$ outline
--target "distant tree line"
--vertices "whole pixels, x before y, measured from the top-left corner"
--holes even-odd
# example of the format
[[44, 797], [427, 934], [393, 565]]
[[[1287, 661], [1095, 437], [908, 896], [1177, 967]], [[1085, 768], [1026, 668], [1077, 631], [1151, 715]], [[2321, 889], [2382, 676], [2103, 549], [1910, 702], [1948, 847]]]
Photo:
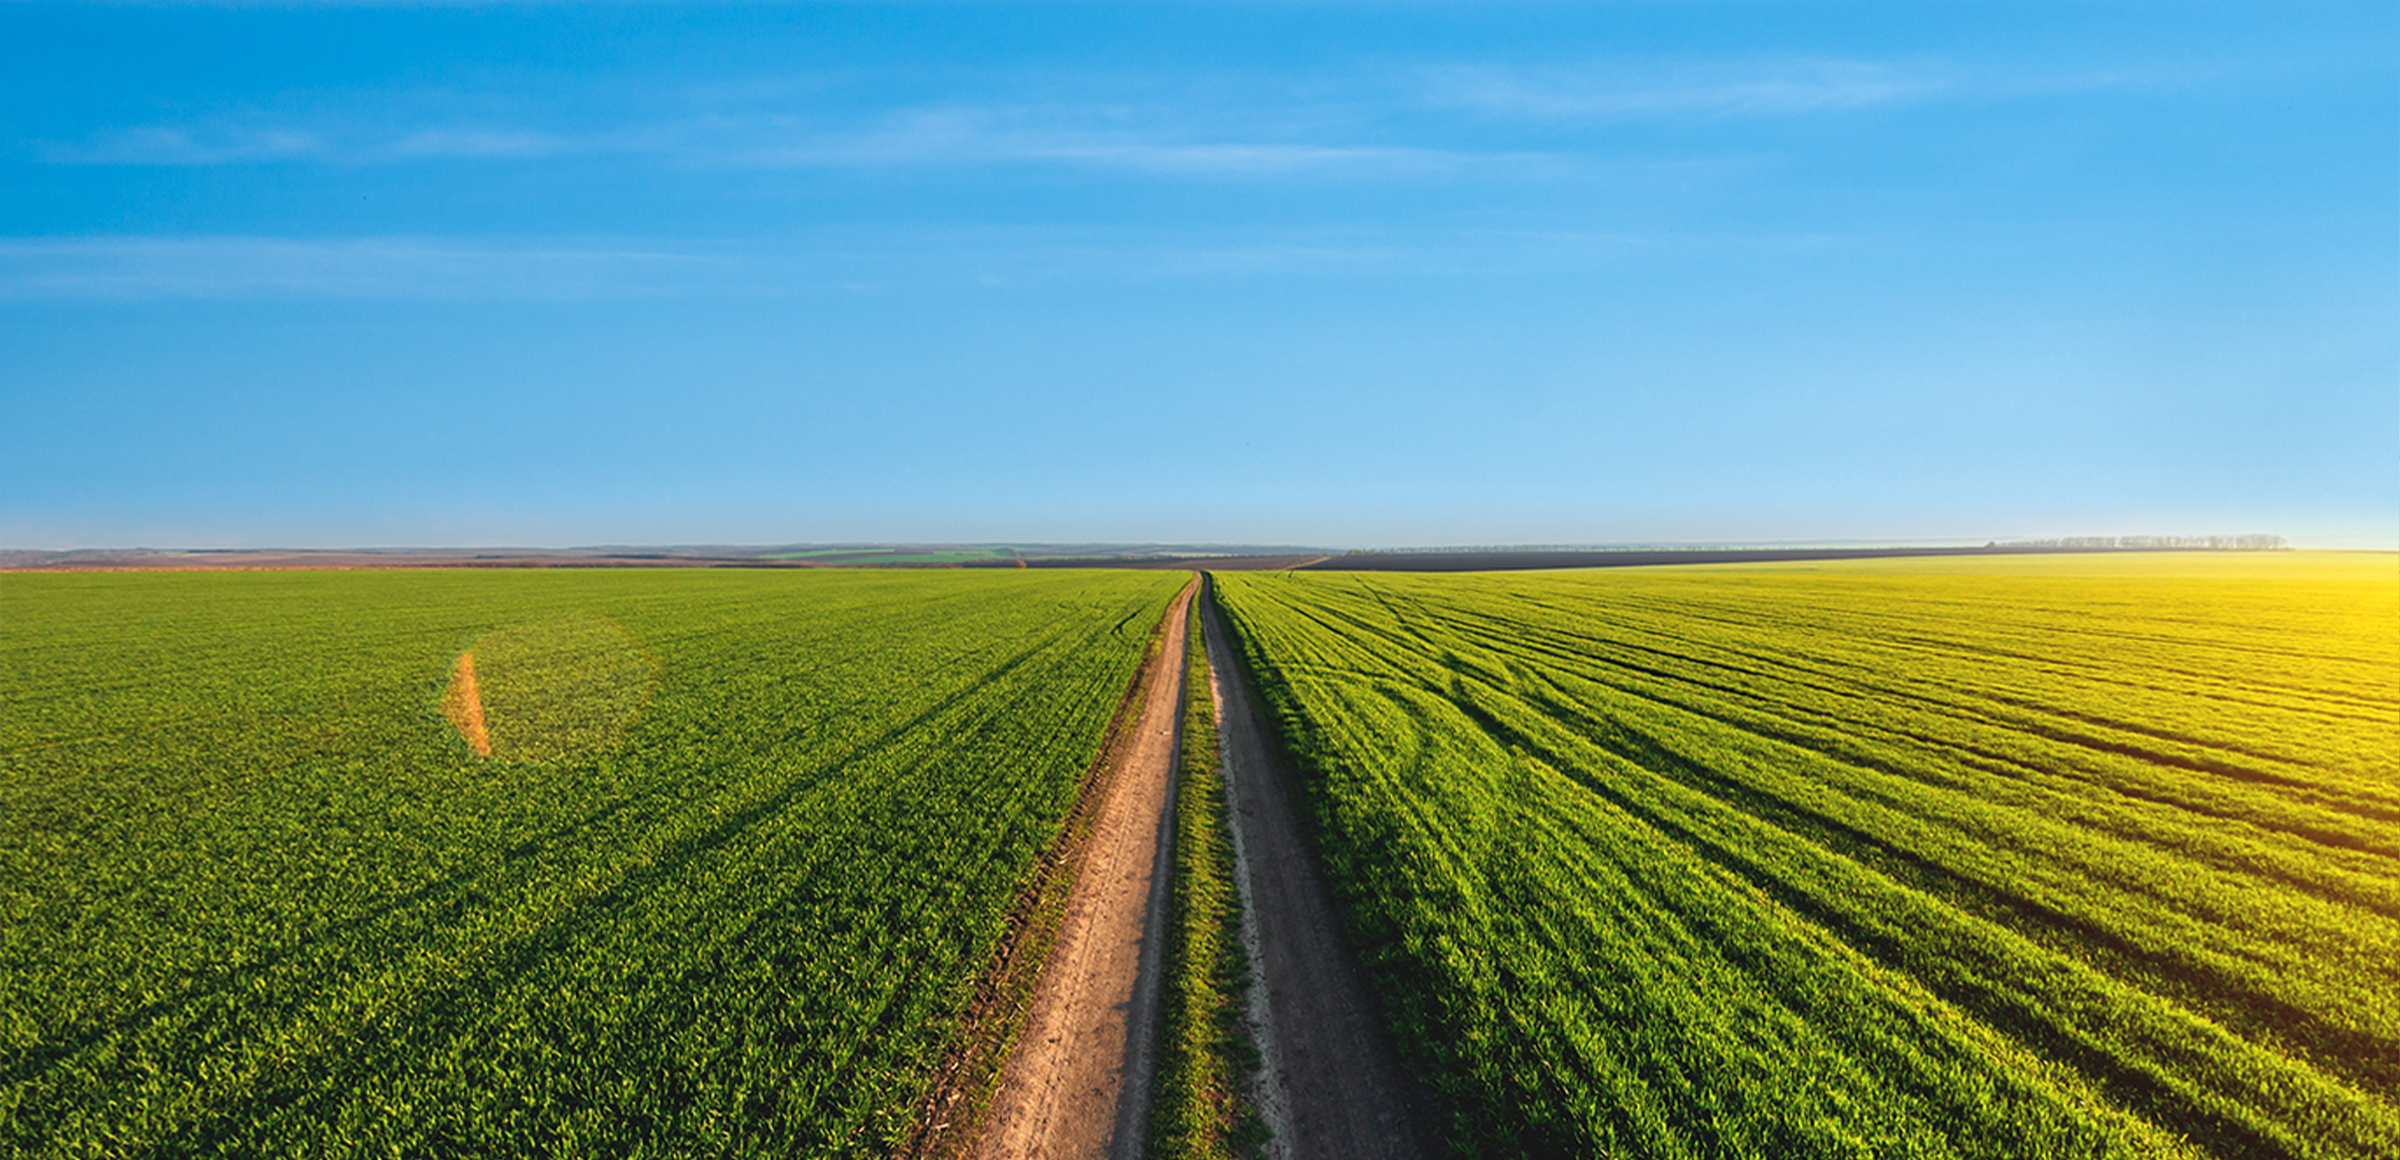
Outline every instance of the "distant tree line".
[[2244, 551], [2281, 550], [2289, 545], [2281, 535], [2246, 534], [2227, 536], [2083, 536], [1989, 542], [1986, 547], [2028, 549], [2119, 549], [2240, 550]]

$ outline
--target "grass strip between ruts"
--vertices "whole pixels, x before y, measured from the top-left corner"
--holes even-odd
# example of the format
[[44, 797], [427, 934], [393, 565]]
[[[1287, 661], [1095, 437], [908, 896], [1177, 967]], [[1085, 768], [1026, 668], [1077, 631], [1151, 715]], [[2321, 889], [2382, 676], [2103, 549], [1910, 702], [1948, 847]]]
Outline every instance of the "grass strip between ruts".
[[1187, 622], [1187, 659], [1177, 785], [1165, 987], [1162, 996], [1149, 1155], [1164, 1160], [1197, 1160], [1255, 1154], [1268, 1133], [1244, 1094], [1243, 1077], [1257, 1067], [1258, 1055], [1243, 1018], [1251, 970], [1242, 942], [1241, 896], [1236, 884], [1225, 788], [1201, 605], [1214, 597], [1205, 577]]

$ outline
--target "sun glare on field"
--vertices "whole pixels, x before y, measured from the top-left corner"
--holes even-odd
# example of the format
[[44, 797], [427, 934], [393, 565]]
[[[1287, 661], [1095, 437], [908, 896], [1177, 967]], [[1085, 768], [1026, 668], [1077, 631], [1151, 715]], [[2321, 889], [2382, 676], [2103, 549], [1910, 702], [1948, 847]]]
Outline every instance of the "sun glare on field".
[[585, 615], [505, 629], [484, 635], [456, 660], [444, 698], [444, 712], [476, 755], [514, 761], [547, 760], [603, 748], [621, 738], [648, 702], [656, 683], [657, 663], [648, 651], [621, 627], [604, 617]]

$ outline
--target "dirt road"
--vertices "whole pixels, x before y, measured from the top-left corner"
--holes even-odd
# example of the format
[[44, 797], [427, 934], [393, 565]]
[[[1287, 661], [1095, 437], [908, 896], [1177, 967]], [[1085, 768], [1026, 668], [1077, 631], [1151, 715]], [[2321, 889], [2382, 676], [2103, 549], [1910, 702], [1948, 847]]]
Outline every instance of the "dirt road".
[[1168, 839], [1184, 668], [1185, 628], [1191, 589], [1167, 612], [1158, 664], [1165, 667], [1151, 681], [1132, 746], [1106, 786], [1086, 856], [1021, 1034], [1004, 1071], [973, 1156], [980, 1159], [1139, 1157], [1147, 1122], [1171, 849]]
[[1239, 882], [1245, 902], [1245, 941], [1259, 983], [1252, 988], [1251, 1018], [1265, 1066], [1254, 1097], [1271, 1129], [1270, 1155], [1299, 1160], [1395, 1160], [1433, 1154], [1411, 1105], [1419, 1094], [1400, 1071], [1343, 936], [1329, 891], [1299, 828], [1298, 816], [1214, 607], [1203, 600], [1205, 630], [1227, 768], [1228, 805], [1233, 817]]

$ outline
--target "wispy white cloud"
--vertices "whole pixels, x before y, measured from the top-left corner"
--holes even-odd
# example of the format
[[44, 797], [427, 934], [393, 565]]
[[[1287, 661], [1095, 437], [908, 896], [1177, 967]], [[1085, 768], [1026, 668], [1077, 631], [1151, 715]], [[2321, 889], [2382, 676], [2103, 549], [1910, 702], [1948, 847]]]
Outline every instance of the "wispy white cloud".
[[1838, 60], [1800, 60], [1749, 64], [1706, 63], [1671, 66], [1602, 62], [1571, 68], [1515, 69], [1475, 66], [1434, 70], [1430, 95], [1436, 103], [1536, 118], [1635, 118], [1674, 115], [1731, 116], [1783, 116], [1851, 110], [1931, 100], [1959, 92], [1962, 83], [1952, 70], [1937, 65]]
[[511, 161], [577, 156], [637, 157], [690, 169], [874, 169], [1023, 165], [1069, 167], [1167, 176], [1377, 178], [1554, 167], [1563, 159], [1532, 151], [1505, 152], [1344, 140], [1339, 134], [1299, 135], [1284, 125], [1188, 125], [1169, 110], [1131, 113], [1112, 107], [935, 106], [897, 110], [845, 123], [788, 114], [724, 114], [630, 121], [594, 129], [552, 130], [498, 122], [366, 127], [317, 122], [144, 126], [98, 134], [84, 141], [43, 144], [39, 155], [53, 164], [199, 166], [303, 161], [366, 166], [449, 160]]
[[[85, 237], [0, 239], [0, 301], [325, 300], [533, 301], [873, 294], [1219, 279], [1383, 277], [1586, 269], [1665, 246], [1723, 246], [1728, 239], [1647, 237], [1603, 232], [1479, 230], [1334, 230], [1201, 233], [1027, 227], [982, 229], [830, 230], [773, 242], [717, 243], [631, 239], [490, 240], [416, 237], [301, 239], [254, 237]], [[1790, 238], [1733, 241], [1737, 245], [1790, 244]]]
[[266, 125], [262, 126], [145, 126], [103, 133], [81, 142], [47, 142], [38, 147], [41, 158], [55, 164], [146, 166], [200, 166], [307, 161], [346, 164], [382, 164], [446, 158], [514, 158], [548, 156], [579, 150], [579, 142], [564, 136], [516, 129], [472, 127], [411, 128], [381, 132], [347, 132], [319, 127]]
[[232, 132], [211, 132], [185, 127], [145, 126], [102, 133], [87, 141], [75, 143], [45, 143], [39, 150], [45, 161], [66, 164], [182, 166], [248, 163], [326, 157], [330, 145], [319, 134], [294, 128], [263, 128]]
[[1578, 65], [1533, 68], [1474, 65], [1429, 69], [1423, 93], [1432, 105], [1545, 121], [1591, 121], [1684, 118], [1796, 117], [1965, 100], [2000, 101], [2204, 82], [2218, 74], [2189, 68], [2056, 73], [1990, 73], [1939, 60], [1878, 61], [1816, 58], [1749, 61], [1659, 61], [1597, 60]]
[[[187, 121], [105, 129], [78, 140], [36, 142], [36, 155], [60, 165], [189, 166], [289, 163], [376, 166], [448, 161], [498, 163], [589, 157], [692, 169], [880, 170], [1014, 166], [1069, 168], [1173, 178], [1358, 180], [1531, 178], [1586, 172], [1601, 159], [1575, 128], [1596, 121], [1720, 120], [1829, 115], [1962, 99], [2005, 100], [2157, 82], [2166, 77], [1996, 75], [1945, 62], [1798, 58], [1742, 61], [1598, 60], [1572, 66], [1457, 65], [1366, 75], [1300, 88], [1268, 78], [1203, 78], [1174, 86], [1122, 78], [1004, 78], [993, 100], [949, 100], [924, 91], [886, 102], [856, 100], [853, 88], [875, 88], [879, 78], [820, 75], [765, 80], [737, 79], [638, 95], [619, 105], [528, 90], [321, 93], [293, 95], [286, 107], [221, 112]], [[1486, 121], [1469, 127], [1428, 109], [1521, 121], [1502, 146]]]
[[394, 160], [420, 158], [530, 158], [582, 151], [587, 147], [570, 137], [555, 134], [511, 129], [468, 128], [417, 129], [382, 146], [381, 154]]
[[1244, 177], [1281, 175], [1378, 176], [1437, 173], [1494, 160], [1491, 155], [1459, 150], [1376, 144], [1205, 137], [1158, 129], [1091, 127], [1095, 117], [1041, 110], [951, 108], [907, 111], [860, 129], [817, 131], [791, 122], [721, 126], [716, 131], [670, 134], [661, 147], [693, 164], [775, 168], [866, 167], [1017, 164], [1048, 164], [1169, 175]]
[[669, 247], [566, 243], [505, 244], [429, 238], [366, 238], [311, 240], [246, 237], [96, 237], [0, 239], [0, 300], [70, 299], [587, 299], [672, 294], [720, 284], [737, 265], [723, 256]]
[[920, 230], [896, 233], [839, 231], [773, 243], [722, 244], [584, 239], [517, 242], [435, 238], [92, 237], [0, 239], [0, 301], [59, 300], [591, 300], [672, 297], [768, 297], [795, 294], [871, 294], [942, 288], [1022, 289], [1087, 282], [1391, 271], [1425, 258], [1404, 241], [1369, 237], [1191, 238], [1048, 230]]

